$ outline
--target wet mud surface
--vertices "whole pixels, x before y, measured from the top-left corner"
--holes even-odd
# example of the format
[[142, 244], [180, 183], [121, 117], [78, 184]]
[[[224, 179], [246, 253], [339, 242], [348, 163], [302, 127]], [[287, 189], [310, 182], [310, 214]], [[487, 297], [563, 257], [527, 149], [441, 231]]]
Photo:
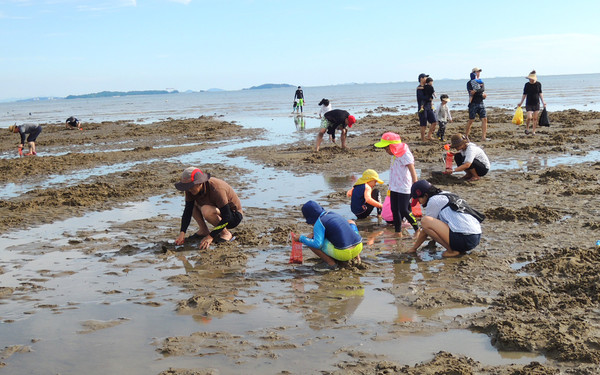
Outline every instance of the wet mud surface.
[[[233, 373], [249, 364], [261, 373], [396, 374], [596, 374], [600, 361], [600, 251], [594, 244], [600, 237], [600, 162], [576, 159], [598, 150], [600, 139], [600, 113], [572, 111], [551, 114], [552, 127], [540, 129], [535, 137], [525, 136], [523, 127], [511, 124], [512, 113], [498, 109], [489, 110], [488, 142], [479, 143], [480, 122], [474, 122], [472, 140], [483, 146], [493, 164], [508, 164], [473, 183], [442, 174], [442, 142], [421, 143], [415, 116], [371, 115], [361, 119], [349, 132], [347, 151], [324, 140], [320, 153], [314, 153], [312, 136], [293, 143], [240, 148], [227, 157], [243, 156], [255, 164], [300, 177], [317, 174], [340, 179], [359, 175], [369, 167], [381, 172], [389, 169], [390, 156], [372, 146], [385, 131], [396, 131], [411, 148], [422, 177], [465, 198], [474, 207], [486, 214], [481, 245], [468, 255], [453, 259], [441, 259], [441, 248], [432, 244], [421, 249], [416, 257], [402, 253], [411, 246], [410, 238], [394, 239], [390, 227], [372, 220], [358, 222], [365, 244], [362, 266], [349, 265], [338, 271], [320, 274], [310, 268], [317, 260], [305, 250], [305, 265], [289, 266], [289, 231], [309, 233], [312, 229], [300, 219], [299, 205], [279, 200], [246, 205], [244, 221], [233, 232], [235, 240], [213, 246], [207, 251], [198, 251], [191, 241], [178, 248], [172, 243], [178, 232], [182, 204], [171, 211], [142, 219], [118, 220], [107, 229], [91, 227], [39, 248], [30, 244], [5, 251], [33, 254], [74, 251], [97, 257], [89, 263], [99, 263], [102, 277], [122, 280], [137, 270], [153, 270], [153, 275], [142, 279], [141, 285], [129, 291], [120, 282], [99, 289], [102, 298], [148, 309], [167, 309], [181, 319], [191, 316], [197, 324], [195, 330], [179, 330], [147, 338], [154, 353], [151, 373], [175, 375]], [[139, 125], [128, 123], [87, 124], [82, 132], [64, 130], [60, 125], [46, 125], [38, 140], [38, 157], [0, 158], [1, 185], [22, 184], [28, 188], [0, 200], [0, 234], [32, 230], [39, 226], [156, 198], [159, 203], [184, 200], [172, 186], [187, 165], [186, 155], [264, 136], [263, 132], [208, 118]], [[504, 352], [529, 352], [547, 359], [517, 364], [490, 365], [451, 350], [431, 351], [428, 359], [407, 364], [394, 361], [386, 350], [365, 349], [372, 344], [394, 344], [399, 337], [410, 335], [433, 335], [454, 330], [468, 330], [487, 335], [492, 346]], [[59, 315], [80, 308], [77, 299], [67, 303], [45, 294], [51, 280], [67, 280], [84, 273], [83, 269], [68, 270], [46, 267], [10, 286], [0, 285], [0, 302], [4, 307], [36, 299], [20, 313], [0, 313], [2, 324], [17, 324], [49, 310]], [[277, 180], [266, 180], [244, 168], [205, 160], [193, 164], [231, 184], [243, 200], [262, 183], [277, 184]], [[269, 321], [245, 329], [209, 329], [211, 321], [261, 313], [264, 306], [300, 316], [303, 323], [282, 325]], [[369, 290], [384, 293], [398, 310], [397, 318], [369, 324], [351, 320]], [[117, 331], [137, 320], [134, 313], [104, 318], [78, 315], [74, 331], [85, 340], [96, 332]], [[36, 358], [36, 347], [53, 337], [29, 338], [8, 343], [0, 353], [0, 370], [19, 369], [13, 358]], [[349, 204], [344, 192], [353, 184], [348, 179], [347, 186], [307, 196], [334, 210]], [[286, 360], [325, 347], [333, 349], [305, 364]], [[466, 112], [455, 111], [455, 122], [448, 125], [447, 136], [464, 129]], [[24, 261], [14, 259], [0, 264], [0, 276], [23, 268]], [[1, 133], [2, 150], [16, 150], [16, 137]], [[108, 168], [108, 173], [68, 178], [100, 166]], [[570, 165], [554, 165], [552, 160], [569, 153], [574, 159]], [[436, 312], [463, 307], [465, 312], [449, 317]], [[341, 341], [347, 336], [370, 344], [362, 347]], [[43, 182], [57, 175], [66, 178], [46, 187]], [[124, 163], [137, 163], [117, 172], [110, 169]], [[164, 293], [161, 288], [173, 288], [177, 294]], [[279, 186], [293, 194], [294, 186]], [[155, 287], [155, 279], [163, 280], [163, 287]], [[306, 131], [316, 137], [316, 128]]]

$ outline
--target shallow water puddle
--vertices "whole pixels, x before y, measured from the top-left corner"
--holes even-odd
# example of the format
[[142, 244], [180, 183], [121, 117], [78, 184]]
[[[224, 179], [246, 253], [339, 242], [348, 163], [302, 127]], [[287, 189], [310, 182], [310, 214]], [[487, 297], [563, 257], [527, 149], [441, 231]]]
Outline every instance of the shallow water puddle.
[[599, 162], [600, 160], [600, 151], [594, 150], [581, 154], [568, 154], [547, 158], [543, 158], [533, 155], [527, 160], [512, 159], [508, 158], [501, 161], [494, 161], [491, 165], [491, 170], [504, 170], [508, 171], [513, 170], [535, 171], [543, 168], [554, 167], [561, 165], [571, 165], [575, 164]]
[[[428, 317], [404, 305], [386, 291], [391, 287], [416, 287], [434, 277], [442, 265], [408, 257], [406, 263], [383, 259], [389, 265], [391, 278], [383, 279], [379, 276], [364, 276], [347, 271], [339, 271], [322, 274], [313, 272], [310, 252], [305, 250], [305, 264], [289, 265], [289, 247], [252, 250], [242, 276], [259, 284], [237, 290], [236, 297], [243, 299], [250, 308], [246, 314], [229, 313], [221, 317], [210, 317], [177, 315], [174, 311], [175, 302], [190, 296], [165, 282], [166, 277], [187, 272], [177, 256], [155, 265], [138, 261], [156, 260], [156, 256], [143, 252], [130, 257], [115, 255], [116, 249], [89, 256], [79, 251], [54, 251], [68, 244], [69, 234], [86, 231], [100, 235], [106, 228], [112, 232], [118, 223], [156, 215], [157, 211], [172, 212], [180, 199], [166, 200], [161, 197], [154, 197], [147, 202], [132, 204], [125, 208], [96, 213], [33, 229], [44, 241], [35, 249], [17, 232], [0, 240], [12, 250], [3, 252], [15, 258], [31, 253], [38, 255], [21, 261], [21, 266], [0, 276], [1, 285], [33, 280], [43, 288], [27, 298], [5, 301], [1, 318], [12, 323], [0, 325], [0, 345], [28, 344], [35, 350], [35, 361], [28, 360], [28, 352], [10, 357], [10, 367], [35, 373], [41, 371], [43, 362], [51, 364], [53, 371], [63, 373], [104, 373], [114, 367], [114, 371], [135, 374], [157, 373], [169, 367], [198, 367], [198, 356], [166, 357], [157, 353], [157, 347], [148, 341], [151, 336], [158, 346], [166, 336], [188, 336], [194, 332], [226, 332], [234, 336], [229, 343], [223, 338], [217, 347], [197, 348], [203, 354], [201, 366], [218, 368], [225, 373], [234, 373], [241, 365], [258, 373], [289, 370], [299, 366], [309, 372], [332, 368], [337, 361], [353, 359], [346, 353], [358, 351], [388, 355], [390, 360], [409, 365], [430, 358], [439, 350], [457, 351], [456, 343], [461, 342], [458, 352], [488, 364], [539, 361], [544, 357], [534, 356], [506, 359], [491, 346], [489, 337], [460, 329], [430, 336], [411, 335], [382, 331], [381, 322], [417, 322]], [[83, 323], [91, 319], [103, 322], [119, 321], [117, 326], [82, 334]], [[438, 312], [447, 316], [470, 313], [475, 307]], [[294, 304], [295, 299], [309, 300], [309, 311], [301, 307], [307, 304]], [[74, 355], [91, 360], [66, 364]], [[220, 272], [205, 277], [228, 278]], [[24, 338], [33, 338], [35, 343], [21, 342]], [[111, 364], [101, 365], [109, 357]], [[37, 315], [34, 320], [27, 318], [31, 314]]]
[[[54, 249], [67, 245], [71, 237], [76, 238], [76, 231], [83, 231], [100, 232], [108, 230], [113, 225], [133, 220], [147, 219], [162, 214], [179, 216], [182, 209], [181, 198], [166, 198], [162, 196], [153, 196], [144, 201], [129, 203], [123, 207], [104, 211], [93, 212], [79, 217], [75, 217], [29, 229], [5, 233], [0, 238], [0, 249], [13, 250], [18, 250], [26, 252], [30, 251], [34, 253], [36, 249], [43, 251], [43, 243], [49, 243]], [[35, 238], [38, 246], [31, 248], [31, 238]]]

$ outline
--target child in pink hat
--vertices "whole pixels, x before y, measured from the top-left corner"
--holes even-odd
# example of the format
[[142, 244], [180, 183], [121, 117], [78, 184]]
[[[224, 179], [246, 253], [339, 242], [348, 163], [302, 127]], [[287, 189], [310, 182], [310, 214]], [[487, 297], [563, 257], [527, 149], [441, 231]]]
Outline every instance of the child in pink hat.
[[392, 156], [389, 187], [390, 191], [390, 201], [395, 231], [400, 237], [402, 220], [404, 218], [410, 223], [414, 230], [417, 236], [419, 229], [416, 217], [412, 213], [410, 199], [411, 186], [417, 179], [416, 170], [414, 164], [414, 157], [407, 144], [402, 142], [398, 134], [391, 132], [386, 132], [382, 136], [380, 141], [374, 144], [375, 147], [384, 148], [388, 154]]

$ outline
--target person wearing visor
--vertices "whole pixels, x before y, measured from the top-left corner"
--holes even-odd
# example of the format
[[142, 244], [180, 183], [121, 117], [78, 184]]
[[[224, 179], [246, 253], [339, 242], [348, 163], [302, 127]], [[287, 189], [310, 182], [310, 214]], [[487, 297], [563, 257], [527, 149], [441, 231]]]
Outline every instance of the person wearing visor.
[[[187, 239], [200, 240], [199, 249], [208, 249], [211, 243], [229, 241], [234, 237], [228, 229], [237, 228], [243, 217], [241, 202], [232, 187], [224, 181], [211, 176], [210, 173], [203, 173], [199, 168], [189, 167], [183, 171], [180, 181], [175, 184], [176, 189], [185, 192], [185, 206], [181, 221], [180, 233], [175, 241], [176, 245], [180, 245], [184, 243], [187, 230], [193, 216], [199, 227], [197, 232]], [[207, 226], [207, 222], [213, 226], [212, 232]]]
[[404, 217], [410, 223], [414, 230], [416, 236], [419, 231], [417, 220], [412, 211], [410, 200], [410, 190], [413, 183], [417, 181], [417, 176], [414, 164], [414, 158], [407, 144], [402, 142], [398, 134], [391, 132], [386, 132], [382, 136], [380, 141], [374, 144], [375, 147], [384, 148], [388, 154], [392, 156], [390, 172], [390, 180], [389, 184], [390, 194], [390, 204], [393, 217], [394, 226], [396, 234], [401, 237], [401, 224]]
[[340, 215], [334, 212], [324, 210], [319, 204], [311, 200], [302, 205], [302, 212], [307, 224], [314, 225], [313, 234], [307, 236], [294, 234], [292, 240], [300, 242], [307, 246], [320, 258], [325, 262], [315, 266], [315, 270], [320, 271], [335, 270], [338, 265], [337, 261], [346, 262], [356, 258], [360, 264], [360, 254], [363, 248], [362, 238], [354, 221], [346, 219]]
[[449, 192], [445, 192], [434, 186], [426, 180], [419, 180], [412, 185], [411, 190], [411, 197], [418, 200], [421, 205], [426, 208], [426, 215], [422, 217], [421, 222], [422, 229], [408, 253], [414, 253], [427, 238], [428, 236], [441, 245], [446, 249], [442, 254], [443, 257], [452, 257], [464, 254], [468, 251], [474, 248], [479, 244], [482, 232], [481, 226], [479, 220], [469, 213], [456, 211], [449, 206], [450, 201]]

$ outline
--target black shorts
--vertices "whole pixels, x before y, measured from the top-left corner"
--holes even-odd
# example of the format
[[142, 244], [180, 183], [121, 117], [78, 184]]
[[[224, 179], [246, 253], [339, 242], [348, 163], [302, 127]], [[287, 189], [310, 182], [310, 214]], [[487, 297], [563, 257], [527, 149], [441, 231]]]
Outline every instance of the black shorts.
[[40, 133], [41, 133], [42, 129], [41, 125], [40, 127], [39, 125], [35, 130], [30, 133], [29, 134], [27, 138], [27, 142], [34, 142], [37, 138]]
[[480, 243], [481, 234], [468, 234], [456, 233], [449, 229], [449, 244], [452, 250], [464, 253], [476, 247]]
[[239, 225], [243, 218], [243, 214], [238, 211], [232, 211], [232, 219], [231, 219], [226, 227], [227, 229], [231, 229], [236, 227]]
[[[471, 164], [471, 166], [466, 170], [470, 170], [474, 169], [479, 177], [482, 177], [486, 175], [489, 171], [489, 170], [480, 160], [476, 159], [474, 159], [474, 160]], [[464, 157], [461, 153], [457, 153], [454, 155], [454, 159], [456, 163], [457, 167], [462, 165], [464, 162]]]
[[540, 106], [539, 101], [537, 104], [533, 105], [526, 105], [526, 112], [538, 112], [540, 110]]

